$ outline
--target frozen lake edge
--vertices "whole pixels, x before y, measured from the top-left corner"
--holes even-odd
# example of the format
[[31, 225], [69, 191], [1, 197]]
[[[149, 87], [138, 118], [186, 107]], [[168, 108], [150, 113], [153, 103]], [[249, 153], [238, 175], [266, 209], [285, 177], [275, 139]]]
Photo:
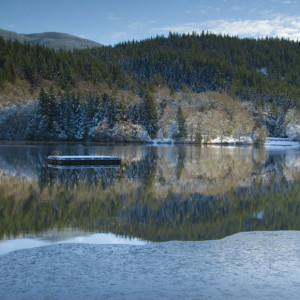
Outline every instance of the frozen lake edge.
[[278, 299], [282, 298], [297, 299], [299, 295], [300, 275], [300, 231], [279, 231], [277, 232], [253, 232], [241, 233], [219, 240], [196, 242], [183, 242], [179, 241], [159, 243], [150, 243], [143, 245], [99, 245], [70, 243], [66, 244], [58, 244], [16, 251], [0, 256], [0, 281], [1, 299], [75, 299], [90, 298], [99, 299], [103, 298], [118, 299], [177, 299], [181, 298], [200, 299], [227, 299], [255, 298], [262, 299]]

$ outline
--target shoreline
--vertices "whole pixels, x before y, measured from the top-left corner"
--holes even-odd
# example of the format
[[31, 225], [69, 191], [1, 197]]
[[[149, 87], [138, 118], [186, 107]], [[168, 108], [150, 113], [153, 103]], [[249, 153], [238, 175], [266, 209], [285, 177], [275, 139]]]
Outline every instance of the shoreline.
[[233, 141], [231, 138], [231, 141], [220, 142], [216, 140], [215, 142], [209, 142], [197, 143], [193, 141], [179, 141], [168, 139], [160, 140], [162, 139], [154, 139], [150, 141], [135, 141], [101, 140], [97, 141], [93, 140], [54, 140], [0, 140], [0, 145], [9, 145], [18, 143], [23, 144], [47, 144], [51, 145], [56, 144], [77, 144], [106, 145], [134, 145], [132, 144], [141, 145], [166, 145], [183, 145], [206, 146], [234, 146], [241, 147], [245, 146], [254, 147], [260, 146], [265, 148], [274, 147], [300, 147], [300, 142], [288, 138], [268, 137], [263, 143], [259, 143], [251, 142], [247, 143], [238, 141]]

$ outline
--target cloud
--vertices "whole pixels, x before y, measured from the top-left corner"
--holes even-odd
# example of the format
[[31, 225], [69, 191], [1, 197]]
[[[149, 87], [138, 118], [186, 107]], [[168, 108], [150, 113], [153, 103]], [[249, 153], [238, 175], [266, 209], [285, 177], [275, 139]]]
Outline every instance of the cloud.
[[115, 13], [109, 13], [105, 18], [105, 20], [112, 21], [117, 21], [121, 19], [122, 18], [118, 17]]
[[204, 30], [205, 31], [213, 32], [219, 34], [227, 34], [232, 36], [249, 37], [254, 37], [254, 38], [270, 36], [288, 38], [292, 40], [300, 39], [300, 17], [277, 16], [273, 19], [251, 20], [212, 20], [200, 23], [185, 23], [181, 25], [158, 28], [153, 28], [150, 33], [159, 34], [171, 32], [186, 33], [191, 33], [194, 31], [200, 33]]
[[151, 24], [155, 24], [158, 22], [155, 20], [149, 20], [151, 21], [138, 22], [140, 21], [134, 22], [132, 22], [127, 25], [127, 28], [131, 30], [137, 30], [141, 29], [150, 24], [151, 26]]
[[127, 27], [132, 30], [142, 29], [140, 28], [144, 27], [144, 23], [140, 22], [132, 22], [134, 23], [130, 23]]
[[205, 14], [209, 12], [210, 11], [214, 10], [218, 10], [218, 8], [208, 5], [203, 5], [199, 4], [192, 8], [186, 9], [185, 12], [189, 14]]
[[114, 32], [108, 37], [112, 40], [119, 40], [119, 39], [124, 37], [127, 36], [127, 32]]
[[237, 6], [233, 6], [232, 9], [234, 11], [240, 11], [244, 9], [242, 6], [236, 5]]

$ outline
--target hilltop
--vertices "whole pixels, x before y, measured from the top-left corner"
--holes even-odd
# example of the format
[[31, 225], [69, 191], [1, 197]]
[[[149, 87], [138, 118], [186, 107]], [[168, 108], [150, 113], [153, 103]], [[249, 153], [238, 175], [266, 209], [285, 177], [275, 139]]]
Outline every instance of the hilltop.
[[81, 38], [73, 35], [62, 33], [54, 32], [50, 32], [27, 34], [21, 34], [10, 31], [0, 29], [0, 36], [7, 40], [11, 39], [12, 40], [17, 40], [21, 42], [25, 42], [29, 44], [39, 44], [56, 50], [63, 49], [67, 50], [80, 49], [90, 48], [97, 47], [101, 47], [102, 45], [96, 42], [86, 39]]

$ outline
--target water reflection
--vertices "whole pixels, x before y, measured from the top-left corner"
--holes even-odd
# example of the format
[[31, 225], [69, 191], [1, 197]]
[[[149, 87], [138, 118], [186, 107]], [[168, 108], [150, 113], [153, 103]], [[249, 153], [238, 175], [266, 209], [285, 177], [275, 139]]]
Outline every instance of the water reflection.
[[[300, 153], [298, 149], [282, 151], [269, 151], [248, 147], [244, 148], [180, 146], [157, 147], [130, 145], [122, 146], [63, 144], [13, 144], [0, 145], [0, 237], [4, 239], [31, 234], [35, 235], [54, 228], [64, 231], [65, 228], [78, 228], [84, 231], [110, 233], [154, 241], [175, 240], [198, 240], [220, 238], [237, 232], [251, 230], [300, 229], [298, 194], [300, 187]], [[122, 157], [122, 165], [118, 168], [49, 168], [45, 158], [54, 150], [73, 155], [113, 155]]]
[[[54, 238], [50, 239], [48, 237], [49, 232], [46, 233], [33, 238], [16, 238], [18, 239], [0, 241], [0, 255], [6, 254], [13, 251], [38, 247], [46, 246], [56, 244], [69, 243], [92, 244], [106, 244], [139, 245], [145, 245], [147, 242], [137, 239], [133, 238], [133, 239], [122, 237], [112, 234], [99, 233], [95, 234], [88, 234], [84, 232], [72, 231], [72, 236], [74, 237], [69, 238], [70, 229], [66, 228], [60, 232], [54, 231], [54, 235], [51, 236]], [[53, 231], [50, 231], [51, 234]]]

